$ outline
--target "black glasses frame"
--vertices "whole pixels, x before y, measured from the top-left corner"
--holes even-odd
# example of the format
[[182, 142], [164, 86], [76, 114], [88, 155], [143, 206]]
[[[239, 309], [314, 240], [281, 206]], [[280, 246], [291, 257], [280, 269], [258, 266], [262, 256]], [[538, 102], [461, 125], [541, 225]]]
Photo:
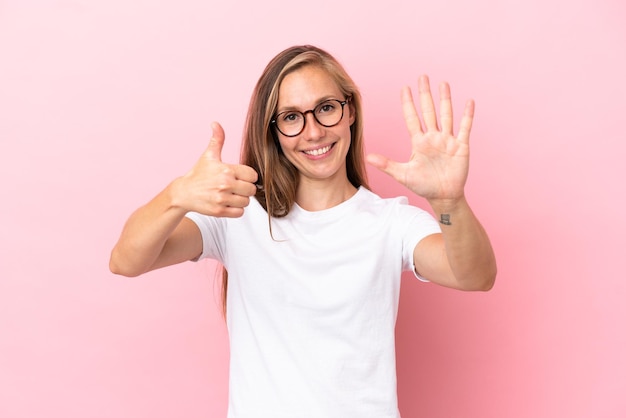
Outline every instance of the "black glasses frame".
[[[315, 108], [307, 110], [303, 112], [290, 110], [282, 112], [276, 115], [270, 122], [281, 134], [287, 137], [294, 137], [300, 135], [305, 129], [307, 120], [306, 115], [311, 112], [316, 122], [322, 126], [327, 127], [331, 127], [335, 126], [341, 122], [343, 118], [344, 114], [344, 106], [350, 101], [352, 97], [350, 96], [345, 99], [346, 100], [341, 101], [337, 99], [333, 99], [325, 100], [317, 105]], [[315, 110], [319, 107], [330, 101], [338, 102], [341, 106], [341, 116], [337, 122], [329, 125], [320, 122], [316, 115]], [[300, 113], [303, 118], [303, 124], [301, 129], [298, 133], [289, 135], [282, 132], [278, 126], [277, 120], [281, 115], [287, 113]]]

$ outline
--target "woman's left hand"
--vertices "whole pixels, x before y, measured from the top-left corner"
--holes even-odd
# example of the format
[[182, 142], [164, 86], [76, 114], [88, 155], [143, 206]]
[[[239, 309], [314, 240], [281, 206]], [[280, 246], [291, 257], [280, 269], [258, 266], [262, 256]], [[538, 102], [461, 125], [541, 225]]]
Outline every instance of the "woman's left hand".
[[469, 167], [469, 139], [474, 111], [474, 102], [470, 99], [466, 105], [457, 136], [453, 133], [452, 105], [449, 85], [445, 82], [440, 84], [440, 123], [438, 123], [437, 116], [427, 75], [419, 76], [418, 86], [421, 112], [424, 124], [422, 124], [409, 87], [402, 88], [402, 106], [404, 117], [411, 139], [412, 153], [408, 162], [400, 163], [378, 154], [367, 155], [367, 162], [391, 176], [415, 193], [431, 202], [453, 202], [464, 197], [464, 189]]

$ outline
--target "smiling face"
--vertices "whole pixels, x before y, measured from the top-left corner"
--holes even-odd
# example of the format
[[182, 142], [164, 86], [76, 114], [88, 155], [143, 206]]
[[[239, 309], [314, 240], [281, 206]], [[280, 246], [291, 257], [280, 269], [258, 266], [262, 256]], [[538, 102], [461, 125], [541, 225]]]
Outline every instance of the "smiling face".
[[[343, 112], [343, 117], [337, 125], [330, 127], [326, 127], [318, 123], [310, 111], [305, 115], [306, 121], [304, 129], [300, 134], [290, 138], [277, 131], [277, 136], [284, 155], [296, 167], [300, 174], [300, 186], [305, 182], [325, 182], [342, 186], [349, 183], [346, 172], [346, 156], [350, 147], [351, 139], [350, 125], [354, 122], [354, 112], [350, 104], [345, 104]], [[302, 112], [315, 108], [324, 101], [331, 99], [342, 101], [346, 99], [332, 77], [323, 69], [317, 66], [307, 65], [285, 76], [279, 88], [277, 114], [289, 110], [296, 110]]]

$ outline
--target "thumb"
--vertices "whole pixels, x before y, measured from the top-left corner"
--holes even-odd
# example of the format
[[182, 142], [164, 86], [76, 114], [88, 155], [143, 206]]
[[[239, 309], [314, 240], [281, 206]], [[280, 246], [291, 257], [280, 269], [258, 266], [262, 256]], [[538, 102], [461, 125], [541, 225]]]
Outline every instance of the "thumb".
[[397, 180], [402, 177], [401, 168], [401, 164], [379, 154], [368, 154], [366, 157], [366, 162]]
[[225, 138], [224, 130], [218, 122], [214, 122], [211, 124], [212, 132], [212, 137], [207, 148], [205, 152], [205, 156], [209, 158], [210, 160], [221, 161], [221, 154]]

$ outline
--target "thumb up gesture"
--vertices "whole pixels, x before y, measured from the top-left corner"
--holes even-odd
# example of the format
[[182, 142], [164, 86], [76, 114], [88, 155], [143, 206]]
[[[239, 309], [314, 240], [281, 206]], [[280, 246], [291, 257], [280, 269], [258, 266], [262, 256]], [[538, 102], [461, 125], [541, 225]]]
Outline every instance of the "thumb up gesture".
[[187, 210], [201, 213], [206, 215], [218, 217], [239, 217], [243, 215], [244, 208], [249, 204], [250, 197], [255, 195], [257, 188], [255, 184], [258, 178], [256, 171], [249, 166], [237, 164], [229, 164], [222, 162], [221, 154], [225, 138], [224, 132], [219, 123], [215, 122], [211, 125], [213, 132], [212, 137], [207, 148], [195, 165], [189, 172], [179, 179], [174, 190], [177, 205]]

